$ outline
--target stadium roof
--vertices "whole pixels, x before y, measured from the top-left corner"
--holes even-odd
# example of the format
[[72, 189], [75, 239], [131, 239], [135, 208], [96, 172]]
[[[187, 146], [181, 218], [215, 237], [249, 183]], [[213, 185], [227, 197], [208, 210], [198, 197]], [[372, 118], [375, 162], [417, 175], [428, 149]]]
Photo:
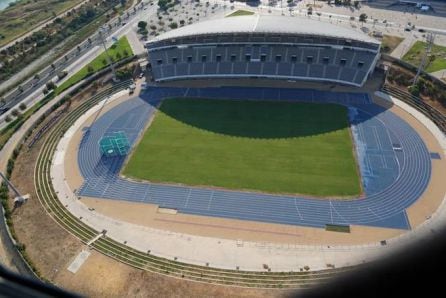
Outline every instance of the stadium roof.
[[158, 36], [152, 42], [181, 37], [196, 35], [223, 34], [228, 33], [277, 33], [303, 35], [310, 35], [331, 37], [355, 40], [372, 43], [379, 43], [378, 41], [360, 32], [328, 23], [305, 18], [297, 17], [274, 16], [266, 15], [252, 15], [248, 16], [227, 17], [200, 22], [173, 30]]

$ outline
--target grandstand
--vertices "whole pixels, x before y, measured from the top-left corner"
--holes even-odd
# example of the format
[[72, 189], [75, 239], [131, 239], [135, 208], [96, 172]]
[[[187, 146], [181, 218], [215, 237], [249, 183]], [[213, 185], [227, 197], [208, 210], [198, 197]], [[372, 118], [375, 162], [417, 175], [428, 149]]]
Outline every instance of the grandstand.
[[358, 86], [362, 86], [372, 72], [379, 57], [380, 43], [372, 38], [359, 32], [330, 24], [308, 19], [293, 17], [253, 15], [211, 20], [183, 27], [160, 35], [146, 44], [154, 78], [157, 82], [180, 79], [207, 78], [236, 78], [245, 77], [252, 78], [261, 77], [265, 78], [322, 81]]

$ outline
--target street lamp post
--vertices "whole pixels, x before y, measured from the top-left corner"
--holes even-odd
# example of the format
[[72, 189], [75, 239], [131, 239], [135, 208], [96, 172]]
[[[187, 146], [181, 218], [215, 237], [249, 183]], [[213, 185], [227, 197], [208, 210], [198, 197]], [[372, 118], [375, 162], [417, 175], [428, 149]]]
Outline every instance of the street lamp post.
[[98, 33], [102, 44], [104, 48], [104, 50], [109, 61], [112, 71], [112, 77], [114, 82], [117, 82], [118, 80], [116, 76], [115, 69], [113, 61], [108, 52], [105, 42], [103, 34], [104, 29], [105, 28], [101, 27]]

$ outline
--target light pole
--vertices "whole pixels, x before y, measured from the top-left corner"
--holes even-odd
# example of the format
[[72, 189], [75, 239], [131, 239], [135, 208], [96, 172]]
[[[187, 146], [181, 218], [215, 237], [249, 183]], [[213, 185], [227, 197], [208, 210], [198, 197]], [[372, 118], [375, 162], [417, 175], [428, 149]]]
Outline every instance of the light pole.
[[112, 77], [114, 82], [117, 82], [118, 80], [116, 77], [116, 75], [113, 61], [108, 52], [105, 42], [103, 34], [103, 30], [104, 32], [105, 30], [102, 26], [98, 32], [99, 36], [101, 40], [101, 42], [104, 48], [105, 52], [110, 64], [112, 71]]

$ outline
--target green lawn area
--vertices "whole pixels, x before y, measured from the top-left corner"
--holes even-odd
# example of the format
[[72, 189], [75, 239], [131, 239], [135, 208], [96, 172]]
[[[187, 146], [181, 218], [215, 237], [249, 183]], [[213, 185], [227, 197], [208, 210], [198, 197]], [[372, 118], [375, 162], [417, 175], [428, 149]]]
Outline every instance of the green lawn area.
[[[99, 54], [96, 58], [73, 75], [56, 89], [56, 94], [58, 94], [90, 75], [108, 66], [109, 65], [107, 55], [104, 50], [100, 55]], [[126, 37], [124, 36], [108, 49], [108, 53], [115, 63], [116, 62], [125, 58], [133, 55], [133, 52], [129, 43]]]
[[[429, 73], [441, 70], [446, 68], [446, 47], [435, 45], [433, 44], [431, 54], [434, 60], [429, 60], [424, 70]], [[425, 52], [427, 44], [425, 42], [417, 41], [408, 52], [404, 55], [403, 60], [416, 66], [419, 65]]]
[[227, 17], [243, 16], [246, 15], [253, 15], [254, 13], [255, 12], [244, 10], [238, 10], [226, 16]]
[[348, 126], [347, 109], [341, 105], [260, 101], [238, 101], [191, 99], [184, 100], [172, 98], [164, 100], [151, 125], [132, 154], [123, 172], [124, 176], [156, 182], [181, 183], [188, 185], [212, 186], [233, 189], [254, 190], [271, 193], [295, 193], [319, 196], [354, 196], [360, 193], [360, 181], [357, 172], [352, 143]]

